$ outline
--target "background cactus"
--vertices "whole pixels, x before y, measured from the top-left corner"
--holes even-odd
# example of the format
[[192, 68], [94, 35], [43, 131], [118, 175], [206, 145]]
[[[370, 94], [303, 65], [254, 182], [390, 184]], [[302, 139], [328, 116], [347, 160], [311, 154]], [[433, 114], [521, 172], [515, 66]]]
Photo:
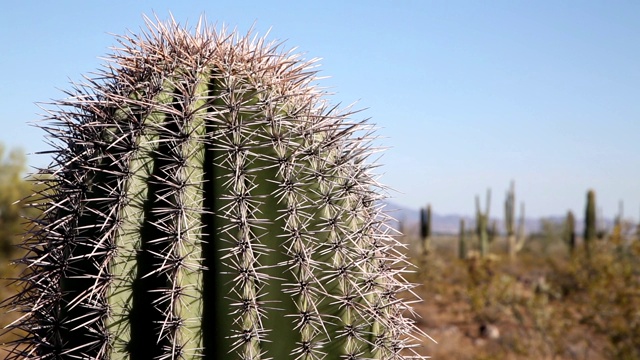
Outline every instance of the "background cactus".
[[480, 252], [481, 257], [485, 257], [489, 251], [489, 244], [492, 231], [489, 230], [490, 211], [491, 189], [487, 189], [485, 212], [484, 213], [481, 209], [479, 196], [476, 196], [475, 200], [476, 206], [476, 233], [479, 240]]
[[565, 222], [564, 237], [565, 241], [569, 247], [570, 253], [572, 256], [575, 255], [576, 245], [575, 218], [572, 211], [568, 211]]
[[585, 211], [585, 218], [584, 241], [585, 249], [589, 257], [591, 254], [591, 249], [593, 246], [593, 244], [597, 237], [596, 210], [595, 194], [595, 190], [588, 190], [587, 195], [587, 203]]
[[465, 222], [464, 218], [461, 218], [460, 221], [459, 237], [458, 252], [458, 259], [463, 260], [467, 258], [467, 250], [466, 231]]
[[432, 217], [431, 212], [431, 206], [430, 204], [425, 208], [420, 208], [420, 236], [422, 244], [422, 249], [423, 255], [428, 255], [430, 251], [431, 227], [431, 221]]
[[524, 212], [525, 210], [524, 203], [521, 203], [520, 216], [517, 228], [516, 227], [516, 213], [515, 209], [516, 205], [515, 196], [515, 185], [512, 181], [510, 187], [507, 192], [505, 202], [505, 224], [507, 239], [507, 251], [512, 260], [518, 252], [523, 248], [526, 240], [524, 227], [525, 221]]
[[380, 202], [384, 197], [366, 159], [373, 152], [371, 127], [328, 105], [314, 85], [313, 61], [306, 62], [261, 38], [218, 32], [201, 22], [193, 32], [173, 22], [147, 21], [149, 29], [140, 35], [123, 36], [105, 71], [68, 94], [72, 97], [58, 102], [45, 128], [56, 148], [47, 189], [36, 203], [45, 210], [24, 246], [30, 251], [22, 261], [32, 269], [21, 281], [25, 289], [8, 304], [25, 313], [11, 328], [24, 330], [28, 335], [16, 343], [11, 359], [273, 359], [403, 358], [420, 332], [405, 315], [409, 305], [398, 294], [413, 288], [401, 277], [407, 263], [391, 233]]

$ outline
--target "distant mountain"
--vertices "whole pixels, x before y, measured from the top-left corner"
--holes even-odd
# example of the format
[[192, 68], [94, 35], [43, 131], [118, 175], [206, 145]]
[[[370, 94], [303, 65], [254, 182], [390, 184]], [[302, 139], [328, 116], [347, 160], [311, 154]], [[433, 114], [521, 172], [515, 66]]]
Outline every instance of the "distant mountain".
[[[388, 201], [386, 201], [384, 211], [397, 221], [392, 222], [394, 228], [399, 229], [399, 222], [402, 222], [406, 233], [410, 234], [417, 231], [419, 222], [419, 210], [408, 208]], [[432, 215], [432, 232], [438, 234], [457, 234], [459, 231], [460, 219], [464, 217], [466, 228], [473, 228], [475, 225], [475, 218], [473, 217], [450, 214], [442, 215], [437, 213], [434, 208]], [[525, 230], [529, 234], [541, 231], [541, 221], [544, 219], [559, 224], [564, 222], [564, 216], [550, 216], [542, 218], [525, 218]], [[500, 233], [504, 232], [504, 214], [499, 214], [499, 216], [492, 217], [491, 220], [497, 221], [497, 226]], [[584, 227], [584, 220], [576, 219], [576, 233], [581, 234]], [[613, 221], [608, 219], [604, 219], [604, 226], [609, 229], [613, 226]]]

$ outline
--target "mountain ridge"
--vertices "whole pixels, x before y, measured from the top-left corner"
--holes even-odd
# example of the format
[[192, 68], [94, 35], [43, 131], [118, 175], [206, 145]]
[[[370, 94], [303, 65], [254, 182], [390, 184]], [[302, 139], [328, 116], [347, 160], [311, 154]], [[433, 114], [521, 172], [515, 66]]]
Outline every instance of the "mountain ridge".
[[[455, 234], [459, 233], [460, 219], [465, 219], [465, 226], [469, 229], [475, 227], [475, 217], [466, 215], [454, 214], [439, 214], [435, 211], [432, 211], [432, 232], [438, 234]], [[401, 226], [406, 229], [417, 228], [419, 221], [419, 210], [403, 206], [391, 201], [385, 201], [384, 206], [384, 211], [394, 219], [390, 222], [394, 228], [398, 230]], [[557, 215], [537, 217], [525, 217], [525, 232], [529, 234], [542, 231], [542, 220], [549, 221], [556, 224], [562, 224], [567, 216]], [[491, 222], [496, 221], [499, 233], [503, 234], [505, 228], [503, 214], [500, 216], [491, 216]], [[581, 234], [584, 228], [584, 219], [576, 219], [576, 233]], [[608, 219], [601, 220], [605, 228], [611, 228], [614, 220]]]

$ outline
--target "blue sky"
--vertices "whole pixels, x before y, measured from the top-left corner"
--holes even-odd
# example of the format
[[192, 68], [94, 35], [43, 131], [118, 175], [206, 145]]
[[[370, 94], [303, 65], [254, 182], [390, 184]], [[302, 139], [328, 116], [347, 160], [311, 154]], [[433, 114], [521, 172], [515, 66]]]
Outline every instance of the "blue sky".
[[[165, 20], [170, 10], [178, 21], [194, 24], [203, 12], [210, 23], [226, 24], [245, 33], [252, 25], [260, 35], [271, 29], [269, 38], [286, 40], [286, 48], [297, 47], [307, 58], [322, 57], [321, 76], [331, 76], [320, 83], [332, 92], [331, 102], [347, 104], [357, 101], [356, 107], [366, 109], [358, 115], [379, 125], [380, 144], [390, 148], [381, 159], [382, 182], [397, 190], [390, 194], [396, 203], [415, 209], [429, 202], [438, 214], [471, 214], [474, 210], [474, 196], [493, 188], [493, 214], [501, 216], [504, 194], [511, 180], [515, 180], [518, 201], [526, 202], [528, 216], [560, 215], [570, 209], [582, 216], [588, 187], [595, 189], [604, 215], [614, 217], [620, 200], [624, 200], [627, 216], [637, 219], [640, 213], [640, 2], [634, 1], [371, 1], [171, 1], [19, 1], [4, 6], [0, 16], [0, 79], [0, 142], [32, 152], [48, 149], [42, 131], [26, 124], [43, 112], [34, 104], [64, 97], [61, 89], [70, 89], [69, 80], [81, 80], [81, 76], [97, 69], [115, 41], [110, 34], [139, 30], [143, 24], [142, 13], [155, 14]], [[40, 167], [49, 162], [45, 156], [32, 156], [29, 163]]]

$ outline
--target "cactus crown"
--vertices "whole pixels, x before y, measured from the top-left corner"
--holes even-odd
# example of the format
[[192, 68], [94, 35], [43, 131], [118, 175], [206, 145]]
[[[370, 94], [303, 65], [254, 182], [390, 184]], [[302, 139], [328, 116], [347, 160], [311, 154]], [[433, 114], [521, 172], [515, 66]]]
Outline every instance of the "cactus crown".
[[401, 295], [413, 287], [401, 277], [408, 264], [389, 228], [380, 202], [385, 196], [367, 160], [377, 149], [371, 145], [372, 129], [367, 123], [349, 120], [351, 114], [329, 106], [316, 86], [313, 65], [261, 38], [216, 31], [201, 20], [194, 33], [172, 21], [166, 23], [147, 20], [148, 31], [122, 38], [106, 69], [57, 103], [45, 128], [56, 147], [49, 188], [38, 205], [45, 210], [25, 244], [30, 253], [22, 260], [32, 271], [21, 281], [26, 288], [9, 303], [26, 314], [11, 326], [27, 333], [15, 347], [12, 358], [49, 359], [261, 359], [354, 359], [365, 358], [396, 359], [412, 353], [414, 339], [422, 334], [404, 313], [411, 308]]

